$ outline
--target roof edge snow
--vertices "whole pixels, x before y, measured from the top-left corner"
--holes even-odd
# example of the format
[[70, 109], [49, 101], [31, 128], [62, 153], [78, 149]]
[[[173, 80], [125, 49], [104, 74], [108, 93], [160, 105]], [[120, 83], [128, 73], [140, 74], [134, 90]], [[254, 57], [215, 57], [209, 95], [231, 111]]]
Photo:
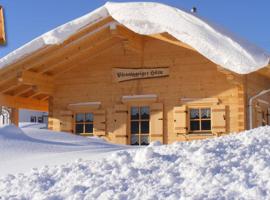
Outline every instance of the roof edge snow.
[[71, 36], [87, 26], [90, 26], [108, 17], [112, 17], [116, 21], [127, 28], [136, 33], [144, 35], [152, 35], [166, 32], [182, 42], [188, 45], [213, 62], [224, 68], [239, 74], [247, 74], [258, 70], [265, 67], [270, 64], [270, 57], [268, 53], [252, 44], [236, 37], [219, 27], [212, 25], [199, 17], [185, 11], [162, 4], [150, 2], [130, 3], [114, 3], [108, 2], [103, 6], [83, 16], [56, 28], [42, 35], [0, 59], [0, 70], [45, 47], [52, 45], [58, 45], [62, 43]]

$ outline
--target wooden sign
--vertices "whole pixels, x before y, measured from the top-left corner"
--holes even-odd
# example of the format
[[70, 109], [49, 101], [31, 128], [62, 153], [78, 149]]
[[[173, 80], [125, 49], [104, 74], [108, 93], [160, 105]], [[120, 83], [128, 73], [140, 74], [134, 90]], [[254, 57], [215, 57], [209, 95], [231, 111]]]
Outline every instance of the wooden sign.
[[1, 5], [0, 8], [0, 45], [5, 44], [5, 35], [4, 20], [3, 9]]
[[112, 72], [113, 78], [114, 81], [119, 82], [137, 79], [142, 79], [153, 78], [169, 76], [169, 68], [167, 67], [162, 67], [160, 68], [137, 68], [133, 69], [129, 68], [113, 68]]

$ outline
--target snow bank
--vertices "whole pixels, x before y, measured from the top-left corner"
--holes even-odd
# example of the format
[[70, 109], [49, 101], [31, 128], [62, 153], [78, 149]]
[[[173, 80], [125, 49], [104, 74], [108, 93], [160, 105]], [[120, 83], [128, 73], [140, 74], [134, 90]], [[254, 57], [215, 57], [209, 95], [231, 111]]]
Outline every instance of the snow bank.
[[244, 132], [240, 134], [234, 134], [224, 137], [213, 139], [183, 143], [178, 142], [171, 145], [161, 146], [157, 142], [145, 148], [136, 150], [120, 151], [100, 161], [93, 161], [79, 160], [66, 165], [51, 167], [44, 167], [40, 169], [33, 169], [29, 174], [9, 175], [4, 178], [0, 179], [0, 196], [4, 199], [12, 198], [17, 199], [123, 199], [169, 199], [173, 200], [184, 199], [270, 199], [270, 127], [264, 127]]
[[81, 29], [97, 22], [111, 15], [117, 21], [131, 30], [139, 34], [148, 35], [166, 32], [170, 34], [179, 40], [191, 46], [204, 56], [213, 62], [227, 69], [240, 74], [245, 74], [261, 69], [269, 64], [270, 56], [261, 49], [241, 39], [236, 37], [219, 27], [213, 25], [199, 17], [185, 11], [158, 3], [142, 2], [138, 3], [108, 3], [96, 10], [82, 17], [67, 23], [37, 38], [11, 53], [0, 60], [0, 69], [12, 63], [21, 58], [49, 45], [55, 45], [59, 44]]
[[74, 135], [69, 133], [59, 132], [54, 132], [46, 129], [30, 128], [23, 128], [21, 129], [14, 126], [6, 126], [0, 129], [0, 176], [3, 176], [9, 173], [28, 172], [32, 167], [40, 167], [46, 165], [50, 165], [61, 164], [74, 161], [79, 158], [92, 159], [99, 159], [108, 152], [111, 152], [123, 149], [128, 147], [108, 143], [102, 139], [94, 137], [88, 138]]

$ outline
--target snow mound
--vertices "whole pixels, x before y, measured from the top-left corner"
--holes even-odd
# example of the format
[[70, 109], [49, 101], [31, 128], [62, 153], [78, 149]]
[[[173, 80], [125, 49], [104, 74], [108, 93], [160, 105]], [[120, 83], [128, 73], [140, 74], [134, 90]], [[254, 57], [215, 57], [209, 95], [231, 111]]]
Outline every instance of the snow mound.
[[69, 164], [51, 167], [44, 167], [40, 169], [33, 169], [29, 174], [9, 175], [0, 180], [0, 196], [4, 199], [100, 199], [169, 199], [173, 200], [184, 199], [270, 199], [270, 127], [262, 127], [256, 129], [238, 134], [232, 134], [228, 136], [200, 141], [184, 142], [177, 142], [171, 145], [151, 146], [134, 150], [126, 150], [117, 152], [108, 157], [98, 161], [78, 160]]
[[131, 3], [110, 3], [110, 2], [88, 14], [65, 24], [44, 34], [14, 51], [0, 60], [0, 69], [46, 46], [60, 44], [72, 35], [82, 29], [110, 16], [122, 25], [139, 34], [149, 35], [167, 32], [176, 38], [192, 47], [204, 56], [213, 62], [227, 69], [240, 74], [246, 74], [260, 69], [268, 65], [270, 60], [270, 56], [266, 52], [250, 43], [235, 36], [227, 31], [208, 22], [188, 12], [162, 4], [149, 2]]
[[41, 129], [45, 129], [47, 128], [47, 124], [45, 123], [40, 123], [26, 122], [19, 122], [19, 127], [22, 128], [34, 128]]

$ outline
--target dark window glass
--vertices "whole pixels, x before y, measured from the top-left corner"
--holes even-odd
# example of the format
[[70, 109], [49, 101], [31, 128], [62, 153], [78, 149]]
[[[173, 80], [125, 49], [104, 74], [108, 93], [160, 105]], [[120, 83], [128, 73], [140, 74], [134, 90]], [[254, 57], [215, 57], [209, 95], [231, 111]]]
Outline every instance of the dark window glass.
[[149, 121], [141, 121], [141, 133], [144, 134], [149, 134]]
[[204, 119], [210, 119], [211, 117], [211, 110], [208, 108], [203, 108], [205, 109], [201, 109], [201, 118]]
[[80, 134], [84, 132], [83, 127], [84, 129], [84, 125], [82, 124], [76, 124], [75, 128], [76, 130], [75, 129], [76, 133], [75, 131], [76, 134]]
[[139, 122], [137, 121], [132, 121], [131, 124], [131, 134], [138, 134], [139, 132]]
[[30, 121], [32, 122], [36, 122], [36, 116], [31, 116]]
[[83, 122], [84, 120], [84, 114], [83, 113], [79, 113], [77, 114], [76, 115], [76, 122]]
[[139, 135], [132, 135], [131, 138], [131, 145], [139, 145]]
[[131, 110], [131, 120], [138, 120], [139, 118], [139, 108], [137, 107], [132, 107]]
[[191, 131], [196, 131], [200, 130], [200, 121], [190, 121], [190, 127]]
[[211, 130], [211, 120], [202, 120], [201, 123], [201, 129], [204, 130]]
[[141, 115], [141, 119], [149, 119], [149, 107], [141, 107], [140, 112]]
[[145, 135], [141, 136], [141, 145], [149, 145], [149, 136]]
[[43, 117], [38, 117], [38, 121], [39, 123], [43, 123]]
[[85, 116], [85, 121], [88, 122], [93, 122], [93, 114], [91, 113], [86, 113]]
[[85, 133], [93, 133], [93, 124], [85, 124]]
[[190, 119], [199, 119], [199, 109], [190, 109]]

